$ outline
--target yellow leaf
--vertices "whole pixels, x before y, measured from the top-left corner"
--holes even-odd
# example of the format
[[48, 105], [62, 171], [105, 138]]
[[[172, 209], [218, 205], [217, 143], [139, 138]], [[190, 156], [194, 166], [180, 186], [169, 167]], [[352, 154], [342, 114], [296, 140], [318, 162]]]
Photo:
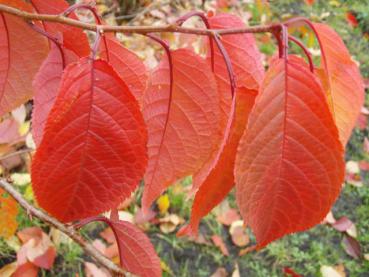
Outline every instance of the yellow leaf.
[[169, 197], [167, 194], [163, 194], [165, 195], [160, 196], [157, 201], [158, 208], [160, 212], [160, 214], [166, 214], [170, 206], [170, 202]]

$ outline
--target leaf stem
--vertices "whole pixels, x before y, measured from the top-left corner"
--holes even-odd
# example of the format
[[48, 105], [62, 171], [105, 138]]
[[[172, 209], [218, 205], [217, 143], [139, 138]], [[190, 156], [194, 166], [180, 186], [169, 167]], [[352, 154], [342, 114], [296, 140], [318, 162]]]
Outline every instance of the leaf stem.
[[306, 56], [308, 60], [310, 69], [311, 72], [314, 73], [314, 64], [312, 58], [312, 56], [310, 52], [305, 46], [302, 42], [293, 36], [289, 35], [288, 38], [288, 40], [293, 42], [301, 48]]
[[39, 27], [33, 23], [32, 22], [28, 22], [28, 24], [33, 30], [42, 35], [46, 37], [56, 45], [60, 52], [62, 60], [62, 64], [63, 70], [66, 66], [65, 56], [63, 48], [62, 43], [57, 37], [55, 37], [43, 29]]
[[[187, 13], [176, 20], [176, 23], [180, 26], [182, 26], [183, 23], [190, 18], [194, 16], [198, 16], [206, 26], [206, 29], [210, 30], [211, 28], [208, 19], [204, 13], [202, 12], [197, 11], [194, 11]], [[215, 62], [213, 36], [209, 36], [209, 41], [211, 56], [211, 66], [213, 73], [215, 69]]]

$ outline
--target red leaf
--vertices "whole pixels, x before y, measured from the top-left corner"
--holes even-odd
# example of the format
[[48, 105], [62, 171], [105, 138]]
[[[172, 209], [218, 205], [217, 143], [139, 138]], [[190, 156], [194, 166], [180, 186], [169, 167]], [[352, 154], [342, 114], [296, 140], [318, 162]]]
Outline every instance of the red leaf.
[[[261, 62], [261, 56], [256, 44], [254, 37], [250, 34], [242, 34], [240, 35], [228, 35], [222, 38], [222, 42], [231, 60], [233, 69], [235, 73], [236, 83], [239, 89], [236, 93], [236, 111], [233, 118], [230, 135], [223, 149], [218, 149], [222, 152], [217, 161], [218, 154], [216, 150], [209, 162], [193, 177], [193, 190], [200, 188], [196, 195], [192, 210], [191, 219], [189, 227], [180, 231], [179, 235], [186, 233], [196, 235], [199, 223], [202, 217], [211, 211], [228, 193], [234, 187], [234, 180], [233, 171], [236, 152], [239, 140], [245, 129], [249, 112], [250, 112], [261, 81], [264, 75], [264, 69]], [[221, 101], [221, 128], [224, 129], [230, 112], [229, 107], [231, 97], [229, 80], [227, 77], [227, 70], [224, 59], [219, 50], [215, 50], [214, 65], [216, 79]], [[208, 18], [212, 28], [217, 29], [246, 27], [242, 20], [235, 16], [227, 14], [222, 14]], [[208, 60], [211, 61], [208, 50]]]
[[38, 275], [39, 268], [32, 263], [28, 262], [25, 263], [20, 265], [18, 264], [16, 271], [10, 276], [15, 277], [23, 277], [25, 276], [30, 277], [37, 277]]
[[167, 124], [165, 124], [167, 116], [169, 93], [169, 67], [167, 59], [164, 59], [152, 74], [143, 102], [143, 112], [148, 127], [149, 137], [148, 147], [149, 159], [148, 166], [145, 176], [146, 184], [142, 202], [144, 213], [148, 210], [152, 202], [170, 185], [177, 180], [198, 171], [210, 157], [216, 146], [219, 136], [219, 105], [216, 84], [212, 73], [208, 65], [204, 60], [189, 49], [180, 49], [172, 52], [174, 80], [172, 99]]
[[129, 88], [140, 104], [141, 104], [143, 95], [145, 90], [148, 77], [145, 65], [137, 55], [126, 48], [122, 46], [118, 39], [112, 34], [105, 34], [106, 43], [107, 45], [108, 51], [106, 51], [105, 45], [102, 41], [101, 46], [101, 51], [100, 56], [104, 59], [108, 60], [109, 62]]
[[[33, 78], [42, 62], [45, 58], [47, 54], [47, 40], [34, 32], [23, 19], [15, 16], [4, 13], [0, 13], [0, 62], [1, 66], [0, 75], [0, 116], [10, 111], [31, 98], [33, 93], [31, 84]], [[3, 4], [29, 12], [32, 12], [30, 5], [21, 0], [0, 0], [0, 4]]]
[[[64, 69], [63, 66], [63, 60], [62, 55], [58, 47], [53, 44], [52, 43], [50, 53], [41, 66], [33, 81], [33, 85], [35, 93], [33, 98], [34, 104], [32, 115], [32, 133], [36, 146], [40, 144], [43, 134], [45, 124], [49, 113], [54, 103], [57, 96], [62, 75]], [[78, 60], [78, 57], [72, 52], [62, 47], [64, 57], [65, 65], [67, 65]]]
[[[243, 87], [252, 90], [258, 91], [259, 87], [264, 75], [264, 69], [262, 63], [261, 55], [256, 45], [255, 39], [252, 34], [238, 34], [236, 35], [229, 35], [222, 37], [222, 43], [226, 50], [230, 58], [235, 76], [237, 87]], [[221, 106], [220, 121], [220, 127], [223, 132], [222, 135], [223, 137], [227, 123], [228, 118], [231, 111], [231, 91], [227, 68], [223, 57], [216, 46], [214, 53], [214, 71], [217, 83]], [[209, 25], [214, 29], [240, 28], [245, 27], [244, 22], [236, 16], [228, 14], [219, 14], [209, 18]], [[202, 169], [194, 175], [192, 192], [196, 191], [209, 175], [211, 170], [214, 170], [215, 162], [219, 156], [216, 150], [212, 157]], [[232, 144], [237, 147], [238, 141], [234, 137]], [[210, 50], [208, 48], [208, 62], [211, 62]], [[229, 181], [233, 182], [230, 177]]]
[[196, 194], [192, 208], [191, 217], [189, 227], [180, 231], [179, 235], [183, 235], [186, 234], [196, 236], [198, 231], [198, 227], [200, 220], [212, 210], [215, 206], [219, 204], [234, 186], [234, 177], [233, 172], [238, 143], [245, 129], [248, 117], [253, 105], [257, 91], [253, 91], [242, 88], [236, 92], [236, 111], [229, 139], [215, 167], [208, 172], [208, 175], [200, 187]]
[[63, 222], [71, 221], [95, 215], [115, 207], [135, 189], [144, 172], [146, 164], [146, 129], [137, 102], [125, 84], [105, 61], [100, 60], [92, 61], [88, 58], [84, 58], [78, 63], [69, 65], [64, 72], [59, 94], [47, 120], [43, 139], [34, 157], [32, 165], [32, 183], [36, 198], [40, 206]]
[[[261, 55], [257, 47], [256, 42], [252, 34], [239, 34], [235, 35], [229, 35], [222, 37], [222, 43], [225, 48], [226, 49], [231, 61], [235, 76], [237, 87], [254, 88], [258, 89], [264, 75], [264, 68], [263, 68]], [[217, 47], [215, 47], [214, 67], [215, 71], [214, 71], [217, 83], [221, 101], [221, 126], [223, 130], [225, 128], [231, 104], [231, 93], [229, 80], [226, 65], [223, 57]], [[210, 26], [213, 29], [241, 28], [246, 27], [244, 22], [237, 16], [229, 14], [219, 14], [208, 18]], [[211, 62], [209, 48], [207, 52], [208, 56], [207, 58], [209, 62]]]
[[[56, 23], [50, 22], [43, 22], [44, 29], [49, 33], [55, 36], [61, 33], [63, 37], [63, 46], [68, 49], [72, 51], [79, 57], [83, 57], [88, 56], [90, 52], [90, 48], [88, 40], [85, 34], [82, 29], [63, 24]], [[39, 0], [30, 0], [30, 1], [37, 13], [44, 14], [48, 14], [55, 15], [63, 13], [70, 5], [64, 0], [55, 0], [51, 1]], [[68, 16], [73, 19], [78, 19], [73, 12]]]
[[351, 12], [346, 12], [346, 19], [349, 24], [353, 27], [357, 27], [358, 26], [358, 22], [355, 15]]
[[338, 138], [338, 133], [319, 82], [308, 69], [306, 64], [299, 58], [290, 55], [288, 64], [284, 65], [284, 61], [279, 59], [272, 63], [267, 73], [261, 89], [249, 118], [247, 130], [241, 139], [236, 159], [235, 173], [238, 205], [245, 223], [249, 224], [255, 235], [258, 243], [258, 248], [262, 248], [270, 242], [292, 232], [305, 230], [321, 222], [338, 196], [344, 176], [343, 150]]
[[340, 139], [343, 145], [346, 145], [359, 115], [364, 102], [364, 84], [357, 65], [352, 59], [347, 49], [339, 35], [331, 28], [324, 24], [314, 24], [315, 29], [322, 44], [322, 54], [327, 63], [327, 68], [320, 69], [319, 74], [325, 89], [328, 95], [328, 100], [337, 126], [339, 131]]
[[99, 216], [101, 217], [94, 217], [86, 219], [81, 222], [81, 226], [94, 221], [101, 221], [107, 223], [113, 231], [118, 245], [120, 258], [120, 265], [129, 272], [142, 277], [149, 277], [162, 276], [160, 260], [156, 253], [154, 248], [146, 234], [134, 225], [126, 221], [113, 221], [105, 217]]

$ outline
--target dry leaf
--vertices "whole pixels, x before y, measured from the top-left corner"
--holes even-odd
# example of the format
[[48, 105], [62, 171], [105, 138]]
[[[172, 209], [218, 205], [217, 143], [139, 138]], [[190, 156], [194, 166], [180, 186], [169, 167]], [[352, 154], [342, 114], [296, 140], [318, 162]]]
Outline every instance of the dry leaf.
[[221, 267], [217, 269], [210, 277], [227, 277], [228, 275], [228, 274], [225, 268]]
[[243, 221], [241, 220], [237, 220], [232, 223], [230, 228], [229, 231], [232, 240], [235, 245], [241, 247], [246, 246], [250, 241], [249, 236], [246, 234], [245, 229], [243, 226]]
[[211, 238], [215, 246], [217, 246], [225, 256], [229, 256], [229, 253], [227, 248], [221, 237], [217, 235], [213, 235]]
[[217, 221], [222, 224], [228, 226], [232, 224], [234, 222], [238, 220], [240, 220], [240, 216], [237, 210], [235, 209], [230, 208], [224, 212], [220, 213], [217, 217]]

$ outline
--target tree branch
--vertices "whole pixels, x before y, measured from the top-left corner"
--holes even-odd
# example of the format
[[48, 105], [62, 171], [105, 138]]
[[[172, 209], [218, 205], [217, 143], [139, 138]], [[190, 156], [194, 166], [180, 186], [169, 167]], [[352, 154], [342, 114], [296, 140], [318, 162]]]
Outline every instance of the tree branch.
[[29, 214], [38, 218], [44, 222], [56, 228], [67, 235], [75, 242], [82, 247], [83, 250], [93, 258], [100, 265], [106, 268], [116, 276], [133, 276], [115, 264], [106, 257], [99, 252], [94, 246], [90, 244], [71, 226], [67, 226], [56, 219], [52, 217], [40, 210], [36, 208], [25, 200], [21, 194], [10, 184], [3, 179], [0, 178], [0, 187], [9, 193]]
[[272, 32], [280, 27], [280, 24], [275, 24], [255, 26], [240, 28], [224, 29], [210, 30], [198, 28], [191, 28], [178, 26], [177, 24], [170, 24], [162, 26], [117, 26], [103, 25], [101, 26], [94, 24], [82, 22], [78, 20], [68, 18], [62, 15], [52, 15], [29, 13], [0, 3], [0, 12], [10, 14], [24, 19], [28, 21], [37, 20], [41, 21], [54, 22], [72, 26], [86, 30], [97, 31], [98, 28], [104, 32], [111, 32], [134, 33], [142, 34], [168, 32], [184, 33], [198, 35], [214, 36], [215, 35], [225, 35], [245, 33], [253, 33]]

